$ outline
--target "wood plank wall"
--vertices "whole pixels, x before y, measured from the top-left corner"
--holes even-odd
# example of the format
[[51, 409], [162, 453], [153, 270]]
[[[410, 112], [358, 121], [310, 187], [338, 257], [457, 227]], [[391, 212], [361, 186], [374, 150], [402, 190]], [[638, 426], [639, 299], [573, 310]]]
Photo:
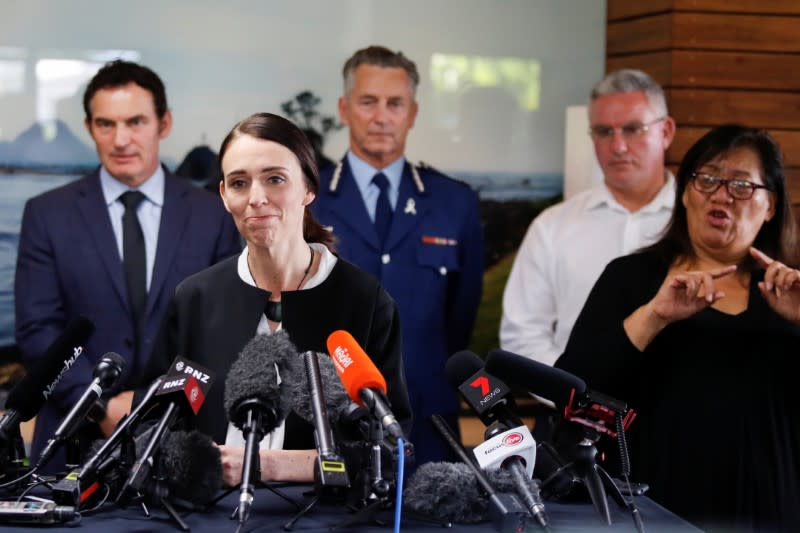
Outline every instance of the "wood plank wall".
[[736, 122], [767, 129], [781, 145], [784, 155], [790, 192], [796, 215], [800, 215], [800, 0], [607, 0], [607, 27], [606, 72], [629, 67], [646, 71], [665, 88], [669, 108], [678, 125], [675, 141], [667, 154], [668, 166], [676, 168], [687, 148], [711, 127], [729, 122]]

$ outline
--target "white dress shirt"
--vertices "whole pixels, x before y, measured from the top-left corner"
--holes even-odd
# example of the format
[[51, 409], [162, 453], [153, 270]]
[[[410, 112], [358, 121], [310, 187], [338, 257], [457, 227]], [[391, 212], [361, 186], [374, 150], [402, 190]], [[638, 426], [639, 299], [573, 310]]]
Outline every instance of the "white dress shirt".
[[504, 291], [500, 338], [501, 348], [528, 357], [552, 366], [564, 350], [572, 328], [595, 282], [610, 261], [656, 241], [669, 220], [674, 204], [675, 178], [669, 172], [665, 184], [651, 202], [632, 214], [616, 201], [604, 182], [542, 212], [531, 224], [518, 251]]

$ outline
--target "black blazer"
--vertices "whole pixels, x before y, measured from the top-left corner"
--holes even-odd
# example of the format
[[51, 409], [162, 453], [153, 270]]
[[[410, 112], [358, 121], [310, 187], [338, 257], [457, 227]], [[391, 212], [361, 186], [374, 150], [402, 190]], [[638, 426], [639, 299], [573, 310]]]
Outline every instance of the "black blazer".
[[[197, 417], [197, 427], [219, 443], [224, 443], [228, 422], [223, 403], [225, 378], [233, 362], [247, 342], [253, 338], [270, 293], [242, 282], [237, 271], [238, 257], [232, 257], [187, 279], [178, 287], [156, 341], [143, 387], [167, 370], [175, 355], [179, 354], [212, 370], [216, 378]], [[386, 379], [389, 399], [396, 417], [407, 432], [410, 428], [411, 412], [402, 361], [399, 316], [395, 303], [373, 277], [339, 258], [328, 278], [317, 287], [299, 291], [286, 291], [281, 294], [283, 320], [282, 325], [300, 352], [311, 350], [327, 354], [326, 340], [329, 334], [338, 329], [348, 330], [369, 355]], [[315, 448], [311, 426], [291, 414], [287, 420], [284, 449], [306, 449]]]

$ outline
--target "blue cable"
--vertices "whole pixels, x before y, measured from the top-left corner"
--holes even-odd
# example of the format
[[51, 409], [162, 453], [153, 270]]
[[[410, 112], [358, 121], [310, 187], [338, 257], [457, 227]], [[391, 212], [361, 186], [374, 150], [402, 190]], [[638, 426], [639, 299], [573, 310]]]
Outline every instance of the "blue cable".
[[396, 490], [395, 515], [394, 532], [399, 533], [400, 529], [401, 519], [402, 499], [404, 472], [404, 460], [405, 450], [403, 438], [397, 438], [398, 462], [398, 468]]

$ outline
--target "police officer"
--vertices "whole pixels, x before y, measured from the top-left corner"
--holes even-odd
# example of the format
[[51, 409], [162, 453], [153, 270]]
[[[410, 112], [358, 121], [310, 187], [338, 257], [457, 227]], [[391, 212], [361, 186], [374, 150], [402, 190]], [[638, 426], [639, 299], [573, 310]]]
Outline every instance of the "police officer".
[[413, 166], [404, 157], [406, 137], [415, 120], [418, 108], [414, 95], [420, 79], [415, 64], [402, 54], [379, 46], [371, 46], [355, 53], [343, 66], [344, 94], [339, 100], [340, 119], [349, 127], [349, 150], [340, 163], [321, 172], [320, 194], [311, 207], [320, 223], [332, 226], [340, 255], [376, 276], [398, 304], [401, 319], [404, 363], [415, 421], [410, 439], [416, 446], [417, 463], [450, 458], [450, 452], [430, 421], [431, 414], [440, 413], [456, 431], [458, 404], [456, 393], [447, 383], [444, 370], [447, 356], [467, 346], [481, 296], [483, 267], [483, 242], [477, 195], [466, 185], [451, 179], [429, 167]]

